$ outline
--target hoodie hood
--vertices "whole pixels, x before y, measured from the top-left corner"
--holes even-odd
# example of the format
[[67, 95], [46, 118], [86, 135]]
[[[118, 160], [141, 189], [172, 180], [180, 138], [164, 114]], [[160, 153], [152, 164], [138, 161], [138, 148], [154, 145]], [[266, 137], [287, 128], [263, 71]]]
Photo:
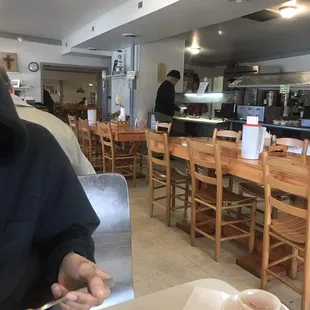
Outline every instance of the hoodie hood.
[[28, 146], [29, 139], [28, 132], [26, 128], [25, 123], [19, 118], [10, 94], [7, 88], [4, 83], [0, 79], [0, 166], [11, 164], [15, 163], [21, 158]]

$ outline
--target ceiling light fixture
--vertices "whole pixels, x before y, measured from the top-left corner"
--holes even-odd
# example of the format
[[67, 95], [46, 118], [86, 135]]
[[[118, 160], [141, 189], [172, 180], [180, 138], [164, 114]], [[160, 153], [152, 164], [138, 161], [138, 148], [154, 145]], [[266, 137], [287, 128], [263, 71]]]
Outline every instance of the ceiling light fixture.
[[21, 42], [24, 40], [20, 37], [17, 37], [17, 39], [20, 43]]
[[93, 87], [94, 84], [91, 83], [87, 84], [91, 87]]
[[282, 17], [287, 19], [290, 18], [294, 17], [298, 12], [298, 8], [295, 6], [283, 6], [285, 7], [281, 7], [279, 10]]
[[190, 49], [192, 54], [194, 55], [198, 55], [200, 53], [201, 49], [197, 47], [191, 47], [191, 49]]
[[218, 35], [222, 36], [223, 34], [223, 30], [218, 30]]

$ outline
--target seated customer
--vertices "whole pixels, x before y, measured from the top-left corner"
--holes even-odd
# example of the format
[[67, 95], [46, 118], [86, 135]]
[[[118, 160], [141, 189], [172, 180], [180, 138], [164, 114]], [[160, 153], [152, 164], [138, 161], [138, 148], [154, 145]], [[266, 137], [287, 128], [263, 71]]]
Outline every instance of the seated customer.
[[13, 94], [13, 89], [9, 78], [4, 68], [0, 66], [0, 74], [5, 82], [8, 86], [12, 94], [11, 95], [16, 108], [18, 114], [21, 119], [36, 123], [44, 127], [50, 131], [56, 139], [68, 157], [75, 171], [78, 176], [83, 175], [92, 174], [96, 173], [94, 169], [81, 150], [79, 144], [75, 135], [69, 126], [56, 117], [51, 114], [44, 112], [40, 111], [29, 105], [20, 98]]
[[[44, 128], [36, 124], [21, 120], [17, 114], [6, 84], [0, 75], [0, 229], [0, 310], [22, 310], [30, 308], [36, 308], [53, 298], [51, 291], [56, 298], [70, 293], [66, 296], [70, 299], [63, 304], [63, 309], [88, 309], [101, 303], [109, 293], [105, 289], [101, 278], [110, 277], [93, 263], [94, 259], [94, 245], [91, 235], [99, 224], [99, 220], [88, 200], [79, 181], [74, 172], [67, 157], [53, 136]], [[88, 285], [89, 293], [82, 293], [74, 290]]]

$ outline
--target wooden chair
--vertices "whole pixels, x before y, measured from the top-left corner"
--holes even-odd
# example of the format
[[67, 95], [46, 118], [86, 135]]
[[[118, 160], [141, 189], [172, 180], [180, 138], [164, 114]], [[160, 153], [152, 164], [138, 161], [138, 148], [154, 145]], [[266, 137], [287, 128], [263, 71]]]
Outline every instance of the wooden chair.
[[232, 141], [238, 143], [236, 144], [240, 143], [242, 135], [242, 132], [240, 131], [237, 132], [228, 130], [219, 130], [216, 128], [215, 127], [213, 134], [213, 139], [215, 140], [219, 139]]
[[[154, 213], [154, 206], [157, 206], [166, 209], [166, 218], [168, 228], [171, 224], [171, 216], [172, 210], [184, 209], [184, 217], [187, 217], [187, 210], [190, 206], [189, 200], [189, 186], [190, 178], [176, 169], [171, 168], [168, 140], [168, 134], [166, 133], [162, 134], [146, 131], [146, 136], [148, 148], [149, 168], [149, 179], [150, 187], [149, 185], [150, 194], [149, 201], [150, 205], [149, 210], [150, 216], [153, 217]], [[155, 197], [155, 191], [162, 188], [165, 188], [165, 195], [163, 196]], [[176, 206], [176, 200], [179, 200], [183, 202], [183, 206]], [[181, 189], [184, 193], [176, 193], [176, 189]], [[165, 199], [166, 201], [164, 205], [158, 202], [159, 201]], [[158, 187], [154, 185], [159, 184]]]
[[168, 133], [168, 135], [170, 135], [172, 126], [172, 123], [166, 123], [157, 121], [156, 124], [155, 131], [164, 131]]
[[[254, 183], [246, 182], [243, 182], [239, 183], [239, 189], [238, 193], [242, 195], [245, 193], [249, 195], [253, 196], [263, 201], [264, 201], [265, 197], [264, 196], [264, 188], [261, 186]], [[281, 139], [277, 139], [277, 144], [280, 145], [284, 145], [293, 147], [297, 147], [302, 149], [302, 155], [304, 155], [304, 160], [306, 159], [307, 149], [308, 151], [309, 140], [305, 139], [304, 141], [296, 139], [290, 138], [279, 138]], [[278, 190], [274, 190], [273, 192], [273, 196], [277, 196], [280, 200], [280, 197], [283, 201], [289, 197], [284, 193]], [[259, 210], [257, 212], [264, 213]]]
[[82, 146], [81, 148], [83, 152], [90, 162], [96, 171], [97, 170], [102, 170], [102, 164], [101, 157], [102, 157], [100, 144], [97, 138], [92, 136], [92, 135], [89, 128], [88, 120], [85, 120], [79, 119], [79, 131], [82, 142]]
[[[193, 141], [189, 139], [187, 141], [191, 168], [192, 190], [191, 243], [194, 246], [195, 244], [196, 233], [198, 233], [214, 241], [215, 241], [215, 260], [219, 261], [221, 246], [221, 241], [244, 238], [249, 238], [249, 250], [253, 253], [255, 238], [255, 222], [256, 208], [257, 204], [256, 199], [247, 197], [241, 196], [223, 187], [223, 182], [221, 161], [220, 148], [219, 144], [207, 144], [200, 142]], [[223, 211], [231, 212], [244, 207], [251, 208], [251, 213], [250, 217], [243, 216], [242, 218], [237, 220], [230, 217], [224, 218]], [[222, 227], [229, 226], [241, 233], [234, 236], [222, 237]], [[199, 222], [197, 220], [197, 215], [211, 210], [215, 211], [215, 215]], [[203, 226], [207, 224], [215, 225], [215, 236], [208, 233], [203, 230]], [[251, 228], [247, 231], [235, 224], [249, 223]], [[206, 169], [215, 171], [215, 175], [206, 175], [205, 172]], [[198, 187], [199, 182], [205, 186]]]
[[[219, 139], [220, 140], [227, 140], [239, 144], [241, 139], [242, 133], [241, 131], [235, 132], [236, 131], [224, 130], [219, 130], [216, 128], [215, 127], [213, 134], [213, 140], [215, 141]], [[224, 172], [223, 177], [224, 179], [228, 179], [229, 183], [228, 189], [229, 188], [232, 192], [233, 190], [233, 181], [234, 179], [232, 175], [226, 174]]]
[[147, 120], [140, 120], [137, 118], [136, 117], [135, 123], [135, 127], [138, 128], [143, 128], [141, 129], [145, 128], [146, 130], [147, 126]]
[[301, 140], [293, 138], [277, 138], [276, 142], [278, 146], [279, 145], [284, 145], [289, 147], [293, 147], [302, 149], [302, 155], [307, 155], [308, 148], [309, 144], [309, 139]]
[[[310, 211], [309, 197], [310, 172], [308, 166], [291, 159], [269, 156], [265, 152], [263, 156], [265, 203], [264, 234], [262, 260], [261, 283], [262, 289], [266, 289], [267, 280], [267, 276], [271, 275], [302, 295], [302, 310], [309, 310], [310, 302], [310, 236], [309, 232], [310, 218], [309, 209]], [[302, 289], [300, 289], [271, 270], [272, 267], [291, 259], [291, 277], [295, 278], [297, 273], [298, 261], [303, 262], [304, 266], [304, 275]], [[302, 209], [291, 204], [279, 200], [271, 194], [273, 189], [281, 190], [291, 195], [295, 195], [304, 199], [307, 201], [306, 208]], [[286, 245], [292, 248], [292, 253], [273, 262], [270, 262], [269, 255], [270, 250], [282, 245]], [[272, 219], [271, 215], [274, 208], [282, 212], [277, 219]], [[296, 184], [297, 179], [309, 180], [307, 182]], [[277, 240], [271, 244], [270, 238]], [[304, 255], [299, 255], [301, 251]]]
[[[139, 164], [139, 169], [141, 174], [142, 173], [144, 168], [146, 168], [146, 181], [148, 178], [148, 164], [147, 166], [148, 159], [148, 155], [147, 146], [145, 142], [142, 142], [138, 149], [137, 156]], [[146, 129], [147, 127], [147, 120], [140, 120], [137, 118], [136, 117], [135, 124], [135, 128]]]
[[69, 125], [72, 130], [73, 131], [77, 138], [77, 140], [79, 136], [78, 127], [78, 122], [75, 116], [68, 115], [68, 119]]
[[117, 149], [113, 137], [111, 123], [99, 123], [98, 121], [97, 125], [99, 129], [101, 145], [102, 149], [102, 153], [103, 171], [108, 172], [107, 162], [109, 163], [111, 168], [111, 172], [119, 172], [125, 177], [133, 177], [133, 182], [134, 188], [136, 185], [136, 153], [130, 153], [127, 151], [121, 149]]

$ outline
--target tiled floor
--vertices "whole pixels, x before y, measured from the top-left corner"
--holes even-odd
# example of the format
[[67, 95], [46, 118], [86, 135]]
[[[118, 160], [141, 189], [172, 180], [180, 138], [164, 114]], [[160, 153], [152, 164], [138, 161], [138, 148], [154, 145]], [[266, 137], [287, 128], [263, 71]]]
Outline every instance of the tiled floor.
[[[129, 186], [131, 209], [132, 237], [133, 259], [133, 273], [135, 293], [136, 297], [148, 294], [174, 286], [199, 279], [212, 277], [223, 280], [227, 282], [239, 290], [251, 288], [259, 288], [260, 280], [235, 264], [236, 257], [247, 253], [247, 249], [232, 242], [223, 242], [222, 251], [219, 264], [214, 261], [214, 243], [204, 238], [198, 238], [195, 247], [190, 246], [189, 237], [187, 234], [175, 227], [175, 221], [183, 215], [180, 213], [173, 214], [173, 223], [171, 228], [166, 227], [164, 210], [155, 207], [155, 218], [150, 218], [148, 214], [148, 188], [143, 180], [139, 180], [136, 188]], [[291, 309], [300, 309], [300, 296], [289, 288], [277, 281], [273, 281], [269, 283], [269, 290], [275, 294]], [[301, 282], [297, 280], [293, 282]]]

